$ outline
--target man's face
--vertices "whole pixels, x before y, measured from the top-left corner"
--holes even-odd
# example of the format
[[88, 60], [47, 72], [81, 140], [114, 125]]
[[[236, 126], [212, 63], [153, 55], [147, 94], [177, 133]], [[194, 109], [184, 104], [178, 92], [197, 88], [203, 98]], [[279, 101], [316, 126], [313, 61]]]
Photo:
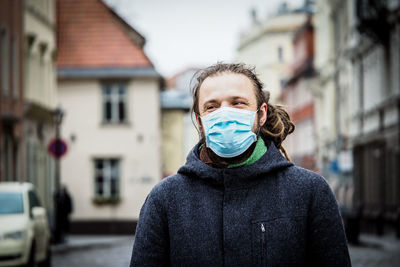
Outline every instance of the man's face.
[[[200, 117], [203, 117], [222, 107], [229, 107], [253, 111], [257, 111], [257, 101], [254, 86], [249, 78], [242, 74], [228, 72], [224, 72], [216, 75], [217, 76], [211, 76], [205, 79], [199, 89], [199, 109]], [[257, 133], [259, 127], [265, 123], [266, 119], [266, 111], [267, 107], [265, 103], [260, 108], [260, 115], [257, 115], [253, 128], [253, 132]], [[198, 115], [196, 113], [196, 118], [203, 137], [204, 139], [204, 130], [201, 125]]]

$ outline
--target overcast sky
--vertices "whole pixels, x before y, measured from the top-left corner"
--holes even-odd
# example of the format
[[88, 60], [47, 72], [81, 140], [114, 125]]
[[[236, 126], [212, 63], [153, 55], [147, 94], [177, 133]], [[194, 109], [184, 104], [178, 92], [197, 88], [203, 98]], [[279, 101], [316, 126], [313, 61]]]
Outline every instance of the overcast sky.
[[[189, 67], [205, 66], [220, 61], [229, 62], [235, 59], [237, 49], [239, 42], [240, 33], [249, 28], [251, 23], [250, 9], [256, 9], [259, 20], [264, 20], [269, 15], [273, 14], [278, 6], [283, 1], [279, 0], [104, 0], [109, 5], [146, 38], [145, 51], [154, 64], [156, 68], [164, 77], [168, 77]], [[295, 7], [302, 3], [302, 0], [288, 0], [289, 7]]]

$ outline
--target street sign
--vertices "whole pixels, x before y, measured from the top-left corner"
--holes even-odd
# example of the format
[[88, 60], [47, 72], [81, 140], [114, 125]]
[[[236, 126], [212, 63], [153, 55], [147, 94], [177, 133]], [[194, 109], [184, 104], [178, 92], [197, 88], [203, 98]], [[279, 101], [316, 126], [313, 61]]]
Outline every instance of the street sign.
[[49, 143], [48, 148], [48, 152], [54, 157], [58, 159], [59, 158], [66, 154], [67, 150], [67, 146], [66, 142], [59, 138], [60, 139], [54, 139]]

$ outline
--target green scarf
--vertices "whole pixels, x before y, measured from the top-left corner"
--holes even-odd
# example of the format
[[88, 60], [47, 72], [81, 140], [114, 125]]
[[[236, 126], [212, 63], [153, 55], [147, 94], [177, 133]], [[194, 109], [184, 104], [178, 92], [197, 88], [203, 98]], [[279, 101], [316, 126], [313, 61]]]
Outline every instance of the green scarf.
[[234, 164], [231, 164], [227, 167], [229, 168], [233, 168], [237, 167], [246, 166], [250, 165], [254, 163], [262, 157], [267, 151], [267, 147], [261, 137], [258, 137], [258, 139], [255, 147], [252, 153], [247, 159], [242, 162]]

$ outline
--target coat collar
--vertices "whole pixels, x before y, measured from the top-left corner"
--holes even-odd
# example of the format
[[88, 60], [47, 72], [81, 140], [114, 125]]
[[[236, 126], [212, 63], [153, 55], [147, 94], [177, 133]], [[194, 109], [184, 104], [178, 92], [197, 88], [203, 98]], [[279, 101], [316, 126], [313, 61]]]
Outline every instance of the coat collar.
[[268, 148], [267, 152], [257, 161], [251, 165], [234, 168], [215, 168], [208, 165], [201, 161], [199, 157], [199, 149], [200, 143], [195, 146], [188, 155], [186, 163], [178, 171], [178, 173], [194, 179], [199, 179], [205, 182], [222, 186], [226, 188], [235, 188], [250, 185], [251, 182], [256, 181], [265, 176], [273, 172], [285, 169], [293, 165], [293, 163], [287, 161], [271, 141], [265, 141]]

